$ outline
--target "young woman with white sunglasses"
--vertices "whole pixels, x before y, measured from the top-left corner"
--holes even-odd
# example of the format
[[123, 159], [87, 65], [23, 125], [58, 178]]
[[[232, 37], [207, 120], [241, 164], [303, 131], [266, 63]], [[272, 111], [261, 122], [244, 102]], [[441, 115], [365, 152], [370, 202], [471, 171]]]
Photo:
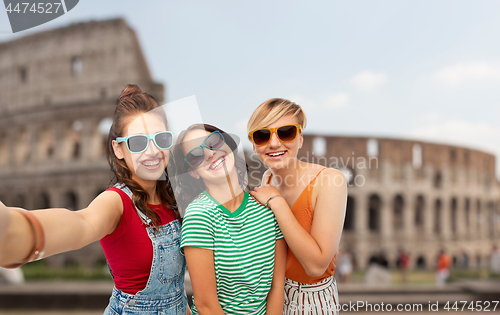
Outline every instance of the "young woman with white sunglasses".
[[167, 130], [167, 118], [154, 97], [141, 91], [136, 85], [128, 85], [119, 96], [108, 140], [107, 158], [117, 183], [94, 199], [87, 208], [77, 211], [62, 209], [51, 209], [31, 211], [6, 207], [0, 202], [0, 217], [9, 218], [0, 224], [0, 265], [13, 268], [33, 260], [63, 252], [78, 249], [100, 239], [115, 285], [109, 304], [103, 314], [187, 314], [187, 301], [184, 286], [185, 260], [179, 249], [181, 232], [179, 214], [166, 169], [173, 140], [173, 133]]

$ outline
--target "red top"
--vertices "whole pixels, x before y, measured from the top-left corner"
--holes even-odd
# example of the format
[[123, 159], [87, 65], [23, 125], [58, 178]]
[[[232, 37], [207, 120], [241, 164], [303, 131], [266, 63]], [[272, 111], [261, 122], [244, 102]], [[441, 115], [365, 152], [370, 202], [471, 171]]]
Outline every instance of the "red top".
[[[129, 294], [135, 294], [146, 287], [151, 268], [153, 256], [153, 249], [151, 241], [147, 233], [145, 224], [141, 220], [135, 209], [131, 200], [126, 193], [115, 187], [111, 187], [107, 191], [115, 191], [121, 196], [123, 205], [123, 213], [119, 224], [114, 232], [101, 239], [100, 243], [112, 272], [114, 282], [117, 289]], [[161, 221], [161, 226], [175, 220], [175, 213], [170, 209], [165, 209], [161, 205], [149, 205], [152, 209], [156, 211], [160, 217]]]

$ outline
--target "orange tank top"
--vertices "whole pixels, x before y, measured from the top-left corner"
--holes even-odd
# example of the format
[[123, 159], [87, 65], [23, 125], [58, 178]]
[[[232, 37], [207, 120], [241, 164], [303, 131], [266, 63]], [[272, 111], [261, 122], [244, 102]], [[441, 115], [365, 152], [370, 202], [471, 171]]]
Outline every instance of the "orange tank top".
[[[287, 258], [286, 273], [285, 275], [287, 279], [306, 284], [314, 284], [334, 275], [335, 269], [336, 267], [334, 263], [337, 257], [338, 251], [335, 254], [332, 260], [324, 273], [321, 276], [315, 277], [308, 276], [305, 270], [289, 248], [288, 247]], [[315, 180], [325, 168], [323, 168], [310, 182], [302, 192], [291, 207], [291, 211], [301, 226], [309, 233], [311, 232], [314, 211], [311, 200], [312, 192]], [[272, 173], [267, 182], [269, 184], [272, 177]]]

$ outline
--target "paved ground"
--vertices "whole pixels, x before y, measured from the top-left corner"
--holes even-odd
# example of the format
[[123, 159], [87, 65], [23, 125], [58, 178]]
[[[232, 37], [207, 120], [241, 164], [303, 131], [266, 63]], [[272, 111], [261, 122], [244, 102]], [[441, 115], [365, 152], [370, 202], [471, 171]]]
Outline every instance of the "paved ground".
[[[101, 314], [109, 298], [113, 285], [110, 281], [85, 281], [81, 282], [57, 281], [45, 282], [29, 282], [23, 285], [13, 286], [0, 285], [0, 315], [94, 315]], [[473, 312], [466, 308], [462, 311], [452, 310], [448, 311], [441, 309], [447, 301], [459, 301], [494, 300], [500, 300], [500, 281], [465, 281], [439, 288], [429, 285], [412, 286], [408, 285], [390, 286], [368, 286], [360, 284], [339, 284], [340, 302], [344, 304], [363, 302], [373, 304], [374, 310], [382, 303], [392, 305], [392, 312], [371, 312], [363, 307], [357, 309], [356, 313], [363, 313], [363, 315], [377, 315], [393, 313], [401, 313], [406, 311], [397, 312], [396, 307], [399, 303], [423, 304], [417, 313], [424, 315], [458, 313], [462, 315], [477, 315], [478, 311]], [[433, 303], [439, 302], [440, 311], [432, 312], [428, 310], [429, 301]], [[489, 315], [500, 314], [500, 303], [492, 314], [493, 306], [490, 307]], [[188, 282], [187, 291], [192, 290]]]

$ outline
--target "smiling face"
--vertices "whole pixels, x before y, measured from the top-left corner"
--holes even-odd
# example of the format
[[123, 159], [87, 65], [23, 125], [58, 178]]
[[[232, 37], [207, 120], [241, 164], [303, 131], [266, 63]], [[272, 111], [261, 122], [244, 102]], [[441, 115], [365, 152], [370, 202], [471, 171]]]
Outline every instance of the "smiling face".
[[[124, 159], [129, 169], [133, 173], [132, 178], [138, 182], [142, 180], [158, 180], [163, 174], [169, 159], [169, 150], [160, 150], [151, 139], [146, 150], [140, 153], [130, 153], [125, 142], [118, 143], [114, 139], [113, 144], [114, 152], [118, 159]], [[165, 123], [159, 115], [145, 113], [133, 117], [129, 123], [125, 125], [122, 137], [134, 135], [152, 135], [162, 131], [167, 131]]]
[[[253, 149], [263, 163], [272, 169], [277, 169], [288, 168], [292, 163], [296, 162], [296, 159], [298, 151], [302, 146], [303, 142], [303, 136], [301, 131], [294, 141], [290, 142], [283, 142], [277, 137], [276, 133], [272, 133], [271, 138], [267, 144], [262, 146], [256, 146], [253, 142]], [[298, 124], [299, 122], [297, 118], [292, 115], [286, 115], [264, 128], [277, 128], [285, 125]]]
[[[235, 171], [235, 162], [233, 153], [229, 146], [225, 142], [218, 150], [211, 150], [205, 147], [203, 149], [203, 161], [197, 166], [191, 167], [189, 173], [193, 178], [202, 178], [204, 181], [227, 183], [226, 178], [226, 168], [228, 175]], [[205, 130], [199, 129], [195, 129], [188, 132], [185, 137], [182, 143], [182, 149], [184, 156], [194, 149], [199, 148], [211, 133]]]

